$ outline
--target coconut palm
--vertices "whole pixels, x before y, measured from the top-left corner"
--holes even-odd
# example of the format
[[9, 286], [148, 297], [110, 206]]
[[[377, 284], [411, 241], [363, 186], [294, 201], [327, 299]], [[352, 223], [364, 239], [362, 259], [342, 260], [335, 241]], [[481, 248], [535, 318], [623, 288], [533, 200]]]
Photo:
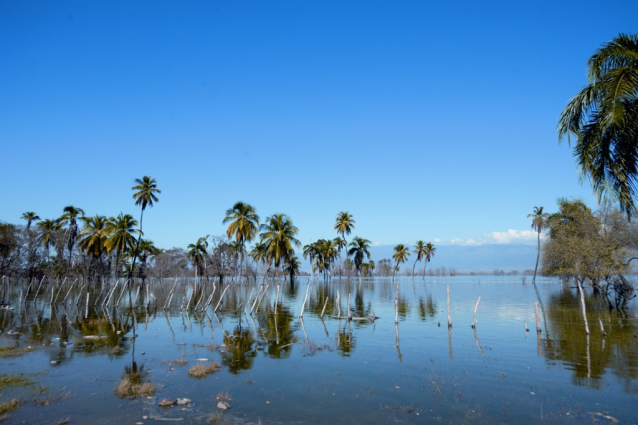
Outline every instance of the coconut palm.
[[38, 220], [41, 218], [34, 212], [26, 212], [22, 214], [21, 219], [23, 219], [27, 221], [27, 223], [26, 230], [29, 231], [31, 226], [32, 222], [36, 220]]
[[226, 234], [229, 239], [234, 239], [241, 247], [240, 251], [241, 255], [240, 264], [240, 281], [242, 271], [245, 247], [245, 243], [253, 240], [258, 233], [260, 223], [259, 218], [254, 207], [249, 204], [239, 201], [232, 208], [227, 210], [226, 215], [222, 222], [223, 224], [230, 223], [227, 229]]
[[48, 260], [50, 256], [50, 246], [57, 244], [57, 237], [62, 228], [62, 224], [59, 219], [47, 219], [40, 221], [36, 224], [38, 228], [40, 239], [44, 246], [46, 255], [46, 259]]
[[402, 244], [398, 244], [398, 245], [394, 247], [394, 252], [392, 258], [397, 262], [394, 269], [393, 282], [394, 280], [394, 276], [399, 269], [400, 264], [406, 261], [410, 255], [409, 248]]
[[303, 255], [304, 259], [308, 259], [310, 263], [311, 267], [311, 279], [314, 279], [314, 273], [316, 265], [315, 262], [316, 257], [319, 255], [316, 242], [305, 245], [303, 248]]
[[417, 262], [422, 260], [424, 258], [425, 254], [425, 244], [422, 240], [418, 240], [414, 246], [415, 248], [413, 253], [417, 255], [415, 262], [413, 266], [413, 271], [412, 276], [414, 280], [414, 278], [415, 272], [414, 274], [415, 267]]
[[202, 262], [203, 264], [203, 270], [202, 277], [206, 272], [206, 260], [208, 244], [207, 238], [208, 240], [209, 234], [205, 237], [199, 238], [195, 244], [189, 244], [187, 247], [189, 254], [189, 256], [195, 268], [197, 278], [198, 271], [202, 270]]
[[338, 234], [341, 234], [343, 241], [347, 244], [345, 237], [346, 233], [348, 236], [355, 227], [355, 221], [352, 216], [347, 211], [343, 211], [338, 213], [334, 227]]
[[92, 217], [83, 217], [81, 218], [84, 223], [84, 225], [79, 234], [78, 246], [88, 255], [90, 255], [95, 258], [99, 258], [106, 250], [105, 244], [108, 236], [107, 227], [109, 220], [104, 216], [96, 215]]
[[294, 282], [294, 276], [299, 274], [301, 264], [298, 258], [294, 255], [290, 256], [292, 257], [287, 258], [284, 262], [283, 268], [284, 272], [288, 274], [290, 278], [291, 286]]
[[429, 242], [425, 245], [424, 254], [424, 264], [423, 279], [425, 282], [425, 270], [428, 262], [429, 263], [430, 262], [432, 257], [434, 257], [436, 251], [436, 247], [431, 243]]
[[621, 210], [630, 216], [635, 212], [635, 199], [638, 171], [638, 36], [621, 34], [597, 50], [587, 63], [588, 73], [588, 83], [577, 95], [572, 98], [560, 117], [558, 126], [559, 140], [562, 141], [566, 136], [571, 145], [570, 135], [575, 136], [574, 154], [583, 177], [588, 178], [596, 195], [600, 198], [611, 195], [619, 201]]
[[[120, 270], [119, 261], [122, 255], [133, 249], [137, 246], [135, 239], [134, 234], [141, 234], [141, 230], [134, 228], [139, 224], [132, 215], [120, 213], [117, 217], [111, 217], [106, 227], [107, 234], [109, 235], [105, 245], [109, 253], [115, 251], [116, 259], [115, 266], [116, 278]], [[134, 263], [130, 269], [129, 275], [133, 273]]]
[[364, 257], [367, 256], [368, 260], [370, 259], [370, 255], [369, 248], [371, 243], [369, 240], [359, 237], [354, 237], [350, 244], [349, 243], [350, 248], [347, 253], [348, 256], [353, 256], [354, 265], [358, 273], [359, 279], [361, 279], [361, 268], [364, 261]]
[[69, 254], [68, 267], [70, 270], [72, 253], [76, 241], [79, 230], [77, 224], [78, 219], [84, 216], [84, 212], [81, 208], [77, 208], [71, 205], [64, 207], [63, 213], [60, 219], [63, 224], [69, 224], [65, 234], [65, 238]]
[[260, 226], [260, 242], [266, 245], [268, 262], [273, 264], [277, 269], [282, 262], [294, 255], [293, 246], [300, 247], [301, 243], [295, 238], [298, 233], [298, 228], [294, 226], [291, 219], [286, 214], [274, 214], [267, 218], [265, 223]]
[[[136, 245], [136, 254], [138, 250], [140, 241], [143, 234], [142, 227], [143, 213], [147, 206], [153, 207], [154, 203], [159, 202], [159, 200], [156, 194], [161, 194], [161, 190], [157, 189], [157, 180], [148, 176], [143, 176], [143, 179], [135, 179], [136, 185], [131, 188], [134, 192], [133, 197], [135, 200], [135, 205], [141, 206], [141, 212], [139, 224], [139, 234]], [[131, 274], [134, 270], [137, 256], [134, 255], [131, 268]], [[131, 276], [129, 273], [129, 279]]]
[[532, 222], [531, 227], [538, 232], [538, 247], [536, 264], [534, 272], [533, 280], [533, 284], [535, 284], [535, 279], [537, 274], [537, 270], [539, 262], [541, 250], [540, 238], [541, 232], [545, 229], [549, 215], [548, 213], [543, 213], [543, 206], [539, 207], [534, 207], [533, 213], [527, 215], [527, 218], [532, 218]]
[[148, 262], [150, 256], [155, 256], [160, 254], [163, 250], [159, 249], [154, 245], [153, 241], [146, 239], [141, 239], [139, 244], [128, 254], [132, 254], [137, 257], [140, 261], [140, 265], [138, 273], [138, 277], [140, 277], [144, 280], [146, 277], [146, 270]]

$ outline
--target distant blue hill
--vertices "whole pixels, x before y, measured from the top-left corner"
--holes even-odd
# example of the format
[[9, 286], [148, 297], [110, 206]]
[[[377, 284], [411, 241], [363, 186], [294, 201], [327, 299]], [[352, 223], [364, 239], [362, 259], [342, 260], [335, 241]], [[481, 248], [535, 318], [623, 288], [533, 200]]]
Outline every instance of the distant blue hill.
[[[537, 252], [537, 246], [520, 244], [488, 244], [473, 246], [449, 245], [436, 245], [436, 253], [427, 266], [428, 269], [432, 268], [443, 267], [447, 269], [454, 268], [459, 272], [491, 272], [495, 270], [502, 270], [506, 272], [516, 270], [521, 273], [527, 269], [534, 269]], [[394, 245], [384, 245], [370, 247], [371, 258], [376, 262], [384, 258], [392, 259]], [[416, 257], [412, 254], [402, 269], [407, 267], [411, 269]], [[311, 270], [308, 261], [303, 261], [302, 269], [306, 271]], [[423, 267], [423, 261], [416, 265], [416, 271]]]

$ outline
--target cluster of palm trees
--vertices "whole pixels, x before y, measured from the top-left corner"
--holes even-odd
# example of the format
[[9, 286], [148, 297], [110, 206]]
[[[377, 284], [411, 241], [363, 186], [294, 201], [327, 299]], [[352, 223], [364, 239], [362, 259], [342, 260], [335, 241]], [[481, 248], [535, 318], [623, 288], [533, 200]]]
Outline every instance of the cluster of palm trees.
[[[43, 248], [44, 254], [40, 266], [43, 273], [52, 271], [56, 276], [68, 275], [73, 267], [72, 260], [75, 248], [79, 249], [82, 258], [88, 259], [88, 276], [110, 275], [112, 269], [116, 277], [121, 277], [123, 270], [132, 276], [138, 257], [141, 264], [137, 271], [143, 276], [149, 255], [156, 255], [159, 251], [150, 240], [141, 239], [143, 234], [141, 225], [144, 210], [158, 201], [157, 194], [162, 193], [157, 187], [157, 180], [145, 175], [143, 179], [135, 179], [134, 194], [135, 204], [141, 207], [141, 214], [139, 223], [132, 215], [121, 213], [115, 217], [107, 217], [102, 215], [86, 216], [83, 209], [70, 205], [64, 208], [61, 217], [53, 219], [42, 219], [34, 212], [25, 212], [21, 218], [27, 221], [26, 228], [28, 251], [35, 251], [38, 244]], [[28, 260], [29, 275], [33, 275], [35, 256], [29, 255]], [[51, 259], [51, 246], [57, 251], [55, 258]], [[35, 221], [36, 230], [31, 229]]]
[[[415, 243], [413, 253], [417, 256], [412, 269], [412, 276], [414, 279], [416, 263], [424, 259], [423, 278], [425, 280], [425, 271], [427, 264], [435, 254], [437, 248], [431, 243], [420, 240]], [[394, 247], [393, 258], [396, 263], [394, 268], [393, 279], [399, 269], [401, 264], [407, 261], [408, 257], [411, 255], [409, 247], [408, 247], [403, 244], [399, 244]]]

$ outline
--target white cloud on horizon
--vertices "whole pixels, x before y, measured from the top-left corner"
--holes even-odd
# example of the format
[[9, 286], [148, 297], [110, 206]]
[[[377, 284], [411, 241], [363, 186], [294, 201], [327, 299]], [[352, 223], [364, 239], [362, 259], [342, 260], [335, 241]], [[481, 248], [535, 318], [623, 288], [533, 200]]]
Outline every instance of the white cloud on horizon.
[[435, 243], [440, 243], [441, 241], [442, 240], [438, 238], [434, 238], [433, 241]]
[[[471, 237], [467, 239], [454, 238], [449, 242], [454, 245], [473, 246], [488, 244], [530, 244], [536, 242], [538, 235], [537, 231], [529, 230], [519, 230], [509, 229], [505, 232], [496, 231], [476, 237]], [[541, 233], [541, 239], [544, 239], [544, 235]]]
[[380, 246], [381, 244], [381, 242], [373, 242], [373, 245], [376, 246]]

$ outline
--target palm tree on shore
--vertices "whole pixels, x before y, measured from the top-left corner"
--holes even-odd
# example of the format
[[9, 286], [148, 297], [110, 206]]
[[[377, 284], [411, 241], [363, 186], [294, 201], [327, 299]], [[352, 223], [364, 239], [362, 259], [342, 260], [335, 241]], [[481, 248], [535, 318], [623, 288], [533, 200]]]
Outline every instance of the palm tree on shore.
[[[111, 252], [115, 251], [116, 258], [115, 265], [115, 274], [117, 279], [120, 269], [119, 262], [123, 254], [137, 247], [134, 234], [141, 234], [141, 230], [134, 228], [139, 224], [132, 215], [120, 213], [117, 217], [111, 217], [106, 227], [106, 231], [109, 236], [105, 244], [108, 251]], [[134, 271], [134, 263], [130, 268], [129, 279]]]
[[620, 34], [597, 50], [587, 63], [589, 82], [569, 103], [560, 116], [558, 127], [559, 142], [566, 137], [571, 146], [570, 135], [575, 135], [574, 155], [583, 177], [589, 178], [594, 192], [600, 199], [609, 194], [618, 200], [622, 211], [630, 217], [635, 211], [636, 189], [638, 174], [638, 35]]
[[396, 261], [396, 265], [394, 269], [393, 281], [394, 281], [394, 277], [399, 269], [400, 264], [406, 261], [410, 255], [409, 248], [402, 244], [398, 244], [398, 245], [394, 247], [394, 252], [392, 258]]
[[31, 225], [35, 220], [39, 220], [41, 218], [34, 212], [26, 212], [22, 214], [21, 219], [27, 220], [27, 225], [26, 227], [27, 233], [30, 229]]
[[226, 234], [229, 239], [234, 239], [239, 244], [241, 257], [240, 262], [240, 273], [239, 277], [241, 281], [245, 247], [246, 242], [250, 242], [255, 238], [258, 233], [260, 224], [259, 217], [254, 207], [249, 204], [239, 201], [230, 209], [226, 210], [226, 215], [222, 222], [223, 224], [230, 223], [227, 229]]
[[354, 237], [350, 244], [349, 243], [350, 248], [348, 251], [347, 255], [353, 257], [354, 264], [359, 276], [359, 280], [361, 280], [361, 271], [365, 256], [370, 260], [370, 255], [369, 248], [371, 243], [369, 240], [359, 237]]
[[131, 188], [134, 192], [133, 197], [135, 200], [135, 205], [141, 206], [141, 212], [139, 224], [139, 234], [135, 249], [135, 253], [129, 275], [130, 279], [134, 270], [137, 257], [137, 253], [142, 235], [143, 235], [142, 226], [143, 214], [146, 207], [153, 207], [154, 203], [159, 202], [159, 200], [156, 194], [161, 194], [161, 190], [157, 189], [157, 180], [148, 176], [143, 176], [143, 179], [135, 179], [136, 185]]
[[532, 229], [536, 230], [538, 234], [538, 245], [536, 265], [535, 267], [533, 279], [533, 284], [535, 284], [535, 279], [537, 274], [537, 270], [539, 262], [541, 250], [540, 237], [541, 233], [546, 227], [549, 214], [543, 212], [543, 206], [539, 207], [534, 207], [533, 213], [527, 215], [527, 218], [532, 218], [532, 223], [531, 225]]

